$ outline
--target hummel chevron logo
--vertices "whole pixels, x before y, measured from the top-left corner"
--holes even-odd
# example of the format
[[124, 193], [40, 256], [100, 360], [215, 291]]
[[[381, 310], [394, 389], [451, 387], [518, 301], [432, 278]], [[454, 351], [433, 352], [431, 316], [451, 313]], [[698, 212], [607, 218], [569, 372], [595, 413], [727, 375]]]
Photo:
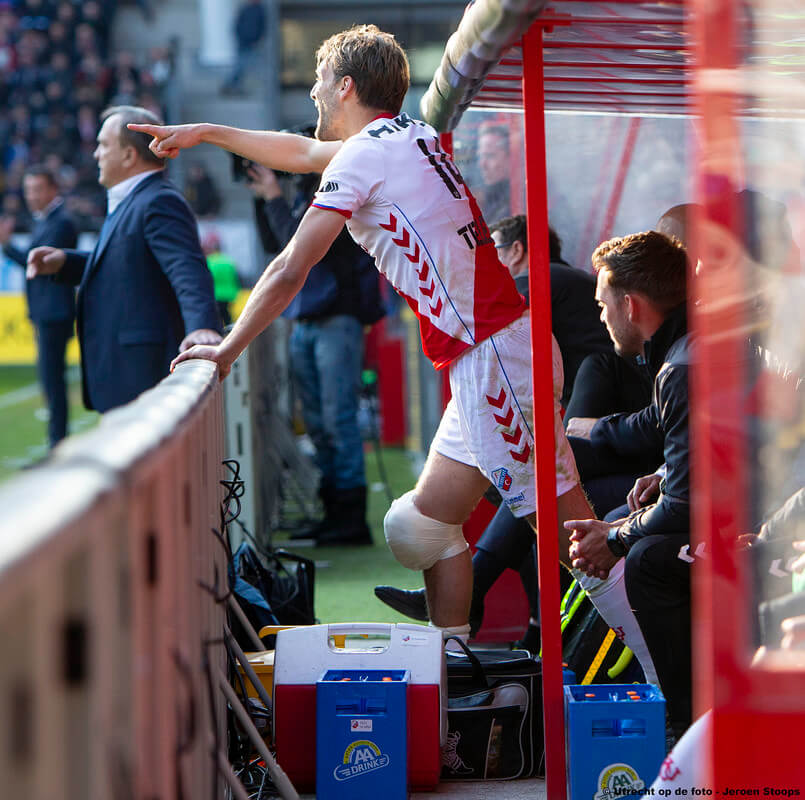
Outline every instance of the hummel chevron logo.
[[432, 298], [435, 288], [435, 283], [432, 279], [429, 288], [419, 287], [422, 294], [429, 298]]
[[418, 277], [421, 282], [424, 282], [427, 278], [429, 271], [429, 266], [426, 260], [425, 262], [424, 260], [422, 270], [416, 270]]
[[513, 409], [514, 408], [510, 407], [506, 416], [502, 416], [495, 414], [493, 416], [496, 421], [500, 424], [506, 427], [509, 427], [513, 419], [514, 413]]
[[442, 299], [438, 297], [436, 305], [430, 305], [430, 310], [434, 317], [439, 317], [443, 307]]
[[530, 446], [526, 443], [523, 449], [519, 452], [512, 450], [509, 451], [513, 459], [519, 462], [524, 463], [528, 461], [530, 454], [531, 450]]
[[693, 563], [697, 557], [704, 559], [709, 557], [706, 551], [706, 542], [701, 542], [696, 548], [693, 556], [689, 556], [690, 545], [683, 545], [678, 552], [677, 558], [688, 563]]
[[403, 228], [402, 236], [399, 238], [392, 238], [392, 242], [397, 245], [405, 249], [409, 248], [410, 242], [410, 235], [407, 229]]
[[522, 435], [522, 430], [520, 425], [518, 424], [516, 429], [513, 434], [509, 434], [504, 432], [501, 434], [503, 439], [508, 443], [516, 446], [518, 445]]
[[[420, 248], [419, 244], [415, 241], [415, 249], [413, 254], [407, 253], [405, 254], [409, 261], [413, 263], [418, 263], [420, 258]], [[407, 230], [405, 233], [407, 234]]]
[[396, 232], [397, 228], [397, 218], [393, 214], [389, 214], [389, 223], [385, 224], [379, 223], [380, 227], [392, 232]]
[[502, 408], [506, 400], [506, 396], [505, 389], [501, 388], [500, 392], [497, 398], [493, 398], [491, 395], [486, 395], [486, 398], [489, 404], [497, 408]]
[[337, 191], [339, 187], [338, 183], [333, 181], [329, 181], [318, 189], [318, 193], [324, 193]]

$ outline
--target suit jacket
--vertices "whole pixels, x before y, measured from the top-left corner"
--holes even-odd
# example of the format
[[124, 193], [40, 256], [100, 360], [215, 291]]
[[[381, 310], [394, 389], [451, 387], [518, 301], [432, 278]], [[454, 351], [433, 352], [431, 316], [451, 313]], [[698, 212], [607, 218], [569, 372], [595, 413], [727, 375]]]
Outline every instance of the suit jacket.
[[214, 297], [213, 282], [200, 246], [195, 219], [183, 196], [161, 171], [142, 179], [106, 220], [93, 252], [67, 251], [67, 259], [59, 275], [61, 280], [79, 285], [77, 297], [77, 329], [81, 344], [84, 405], [102, 412], [127, 403], [168, 375], [170, 363], [186, 333], [201, 328], [222, 330]]
[[[29, 316], [35, 324], [64, 321], [71, 322], [75, 315], [75, 292], [73, 287], [54, 280], [49, 276], [41, 276], [26, 281], [26, 292]], [[61, 203], [35, 224], [32, 233], [30, 244], [31, 249], [40, 246], [50, 246], [62, 249], [75, 248], [77, 243], [77, 229]], [[6, 255], [24, 268], [27, 261], [27, 252], [8, 244], [2, 247]]]

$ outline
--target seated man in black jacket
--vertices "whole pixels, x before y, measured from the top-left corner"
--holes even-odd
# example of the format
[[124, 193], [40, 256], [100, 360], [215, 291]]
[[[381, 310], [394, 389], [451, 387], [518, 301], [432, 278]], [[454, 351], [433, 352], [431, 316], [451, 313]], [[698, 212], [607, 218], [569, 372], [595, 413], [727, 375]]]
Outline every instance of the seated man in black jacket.
[[688, 421], [688, 374], [690, 354], [686, 323], [686, 252], [679, 242], [653, 230], [605, 242], [593, 253], [593, 265], [598, 274], [596, 296], [606, 325], [618, 353], [642, 356], [655, 380], [651, 405], [636, 413], [604, 416], [587, 429], [581, 424], [574, 433], [588, 436], [592, 448], [621, 458], [646, 457], [667, 465], [658, 500], [614, 524], [595, 520], [567, 521], [564, 526], [573, 531], [571, 553], [574, 566], [592, 575], [605, 576], [620, 558], [624, 556], [627, 594], [649, 648], [666, 701], [670, 722], [677, 736], [691, 723], [690, 563], [677, 557], [689, 540], [690, 524]]

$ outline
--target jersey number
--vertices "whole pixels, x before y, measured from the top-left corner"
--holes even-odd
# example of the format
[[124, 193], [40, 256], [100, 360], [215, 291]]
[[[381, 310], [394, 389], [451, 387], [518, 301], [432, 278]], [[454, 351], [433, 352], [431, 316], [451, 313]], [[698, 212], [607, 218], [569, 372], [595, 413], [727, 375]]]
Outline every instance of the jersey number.
[[438, 140], [434, 136], [433, 141], [435, 152], [431, 152], [428, 147], [426, 140], [421, 138], [416, 140], [418, 146], [449, 190], [454, 198], [461, 199], [461, 194], [457, 186], [464, 183], [464, 182], [458, 170], [447, 155], [440, 147]]

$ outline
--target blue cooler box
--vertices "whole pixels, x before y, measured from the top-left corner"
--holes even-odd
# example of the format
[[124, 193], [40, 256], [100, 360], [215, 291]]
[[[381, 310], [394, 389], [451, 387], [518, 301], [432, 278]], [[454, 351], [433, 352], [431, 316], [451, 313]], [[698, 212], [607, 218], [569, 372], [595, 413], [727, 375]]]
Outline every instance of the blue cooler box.
[[611, 800], [639, 797], [655, 780], [665, 756], [665, 700], [659, 689], [651, 684], [573, 685], [564, 687], [567, 763], [568, 800]]
[[407, 799], [407, 691], [410, 673], [406, 670], [327, 670], [316, 684], [316, 800], [403, 800]]

